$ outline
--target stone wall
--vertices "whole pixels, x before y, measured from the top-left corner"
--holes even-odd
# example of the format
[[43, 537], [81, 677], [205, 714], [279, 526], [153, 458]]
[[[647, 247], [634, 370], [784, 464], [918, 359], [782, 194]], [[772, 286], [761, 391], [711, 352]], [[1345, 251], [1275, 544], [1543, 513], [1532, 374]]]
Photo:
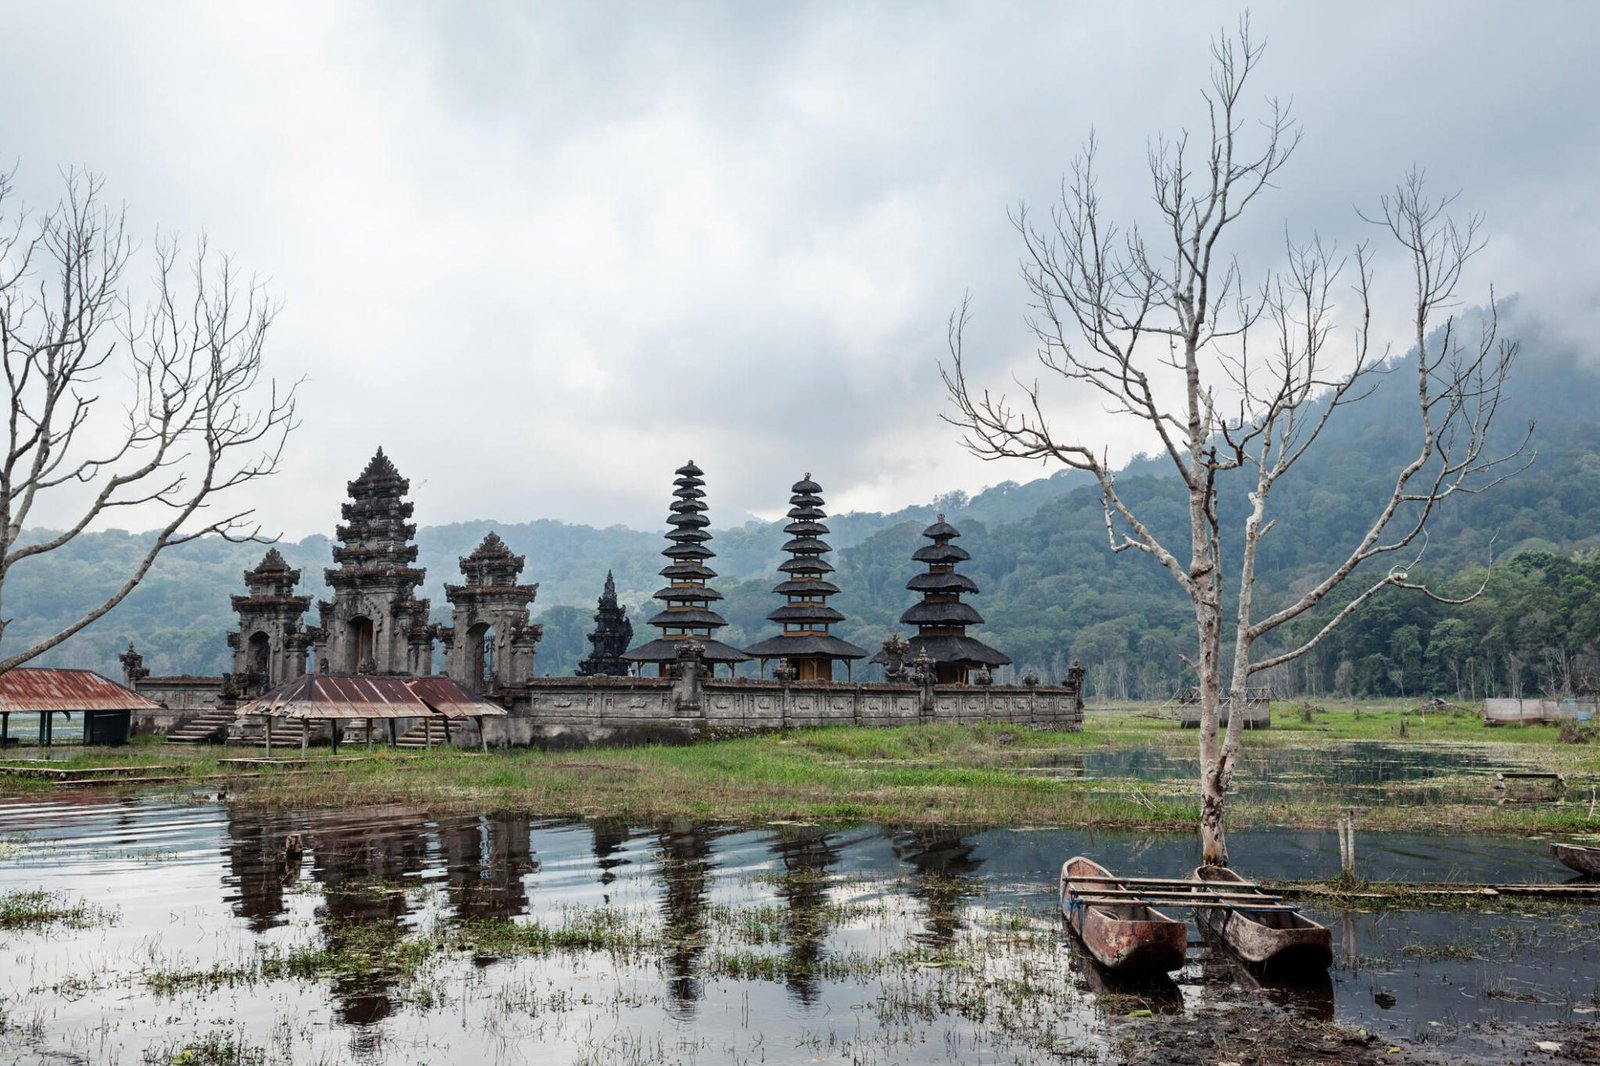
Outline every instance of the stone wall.
[[533, 679], [513, 696], [510, 717], [486, 721], [489, 744], [563, 747], [646, 742], [685, 742], [699, 738], [831, 725], [876, 727], [926, 723], [1003, 722], [1033, 727], [1076, 730], [1082, 727], [1082, 706], [1075, 686], [999, 686], [824, 682], [790, 683], [749, 679], [713, 680], [690, 673], [671, 679], [622, 677]]
[[143, 677], [135, 680], [128, 685], [140, 694], [162, 705], [162, 710], [134, 713], [133, 728], [134, 734], [153, 733], [166, 733], [186, 721], [218, 708], [224, 681], [221, 677], [176, 676], [172, 677]]

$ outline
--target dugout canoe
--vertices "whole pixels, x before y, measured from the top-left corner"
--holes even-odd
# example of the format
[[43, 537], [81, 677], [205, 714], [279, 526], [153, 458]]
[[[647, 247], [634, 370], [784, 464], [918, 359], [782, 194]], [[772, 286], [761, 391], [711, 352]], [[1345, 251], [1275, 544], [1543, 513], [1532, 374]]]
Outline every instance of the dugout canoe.
[[[1134, 900], [1107, 899], [1102, 893], [1111, 874], [1106, 868], [1085, 857], [1075, 856], [1062, 865], [1059, 886], [1059, 904], [1062, 915], [1092, 957], [1109, 970], [1118, 974], [1163, 973], [1180, 968], [1184, 964], [1188, 937], [1188, 923], [1175, 920], [1148, 904]], [[1090, 883], [1075, 879], [1085, 877], [1099, 879]]]
[[[1326, 927], [1281, 903], [1275, 898], [1261, 893], [1261, 908], [1253, 908], [1248, 899], [1235, 899], [1224, 905], [1205, 906], [1197, 902], [1194, 911], [1197, 921], [1219, 939], [1244, 962], [1280, 974], [1326, 972], [1333, 959], [1330, 931]], [[1201, 866], [1194, 871], [1194, 879], [1222, 887], [1249, 883], [1233, 871], [1217, 866]]]
[[1588, 877], [1600, 877], [1600, 848], [1568, 843], [1555, 842], [1551, 844], [1551, 854], [1564, 865]]

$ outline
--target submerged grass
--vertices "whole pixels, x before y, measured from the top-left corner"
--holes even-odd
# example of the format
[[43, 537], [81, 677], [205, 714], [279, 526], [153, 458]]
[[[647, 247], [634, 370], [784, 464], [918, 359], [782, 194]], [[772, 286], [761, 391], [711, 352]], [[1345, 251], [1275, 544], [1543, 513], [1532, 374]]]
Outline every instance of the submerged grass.
[[34, 930], [57, 926], [75, 929], [85, 929], [109, 924], [115, 920], [115, 912], [81, 900], [73, 900], [60, 893], [38, 890], [13, 890], [0, 893], [0, 930]]

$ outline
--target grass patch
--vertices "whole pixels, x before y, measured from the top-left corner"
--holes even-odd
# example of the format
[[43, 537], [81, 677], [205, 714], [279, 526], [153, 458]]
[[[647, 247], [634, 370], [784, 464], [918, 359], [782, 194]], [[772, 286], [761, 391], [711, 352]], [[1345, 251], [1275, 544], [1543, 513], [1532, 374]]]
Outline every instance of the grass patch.
[[9, 930], [42, 929], [57, 925], [74, 929], [84, 929], [111, 924], [115, 919], [115, 912], [81, 900], [70, 899], [60, 893], [37, 890], [14, 890], [0, 893], [0, 929]]

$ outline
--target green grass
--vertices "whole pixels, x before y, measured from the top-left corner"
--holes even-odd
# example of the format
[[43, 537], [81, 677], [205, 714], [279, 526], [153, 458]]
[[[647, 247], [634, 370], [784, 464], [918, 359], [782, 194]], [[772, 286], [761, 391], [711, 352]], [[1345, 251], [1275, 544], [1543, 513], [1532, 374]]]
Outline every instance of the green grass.
[[37, 890], [14, 890], [0, 893], [0, 930], [37, 930], [59, 925], [69, 928], [82, 929], [111, 924], [115, 917], [114, 912], [81, 900], [73, 900], [60, 893]]

